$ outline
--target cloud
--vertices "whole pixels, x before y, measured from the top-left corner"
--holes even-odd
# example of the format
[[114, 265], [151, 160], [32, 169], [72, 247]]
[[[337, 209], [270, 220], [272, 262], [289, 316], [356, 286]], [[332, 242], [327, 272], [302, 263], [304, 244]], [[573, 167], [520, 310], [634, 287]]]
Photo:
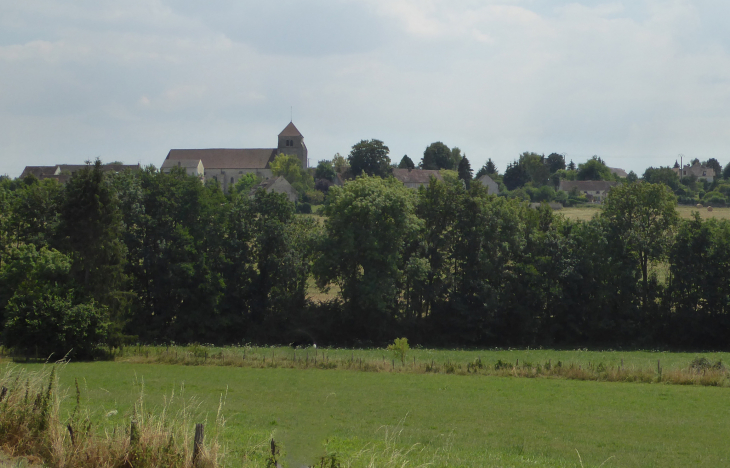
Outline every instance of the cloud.
[[4, 171], [17, 176], [24, 165], [80, 161], [97, 156], [158, 164], [171, 147], [272, 147], [293, 106], [295, 122], [305, 136], [313, 161], [346, 152], [362, 138], [383, 138], [396, 160], [406, 153], [417, 159], [428, 144], [438, 140], [463, 149], [477, 168], [490, 156], [503, 168], [522, 151], [565, 152], [577, 162], [598, 153], [614, 165], [641, 172], [646, 166], [672, 163], [676, 154], [723, 159], [730, 130], [730, 64], [728, 36], [717, 17], [730, 11], [719, 1], [582, 1], [368, 0], [240, 2], [217, 0], [213, 2], [132, 0], [121, 3], [104, 0], [68, 3], [37, 0], [0, 2], [0, 70], [0, 146]]

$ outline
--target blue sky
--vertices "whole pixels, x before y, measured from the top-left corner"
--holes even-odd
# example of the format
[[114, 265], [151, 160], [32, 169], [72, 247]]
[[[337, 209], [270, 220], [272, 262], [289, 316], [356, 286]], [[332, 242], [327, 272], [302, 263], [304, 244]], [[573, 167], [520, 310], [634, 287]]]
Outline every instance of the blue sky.
[[406, 153], [417, 161], [428, 144], [437, 140], [463, 149], [476, 171], [490, 156], [501, 170], [523, 151], [563, 153], [578, 163], [597, 153], [612, 166], [643, 172], [645, 167], [672, 164], [679, 154], [730, 163], [730, 33], [725, 25], [730, 18], [730, 2], [715, 0], [576, 2], [540, 0], [467, 1], [408, 0], [250, 1], [54, 0], [0, 0], [0, 174], [19, 175], [25, 165], [76, 163], [95, 158], [160, 165], [170, 148], [273, 147], [293, 108], [294, 121], [305, 137], [312, 165], [338, 152], [344, 155], [361, 139], [379, 138], [388, 145], [396, 162]]

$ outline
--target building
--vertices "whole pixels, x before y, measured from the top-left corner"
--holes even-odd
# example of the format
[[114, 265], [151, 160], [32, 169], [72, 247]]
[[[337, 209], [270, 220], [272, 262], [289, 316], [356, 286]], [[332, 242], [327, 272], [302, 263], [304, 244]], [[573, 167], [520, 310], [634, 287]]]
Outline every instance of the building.
[[490, 177], [485, 174], [480, 177], [476, 180], [488, 189], [488, 195], [496, 194], [495, 195], [499, 193], [499, 187], [497, 183]]
[[296, 191], [283, 176], [280, 176], [275, 178], [271, 178], [260, 183], [252, 188], [249, 194], [250, 196], [254, 196], [257, 190], [262, 189], [266, 190], [267, 192], [284, 193], [291, 202], [296, 202], [298, 197]]
[[431, 177], [434, 177], [436, 180], [443, 181], [441, 173], [437, 170], [407, 169], [393, 169], [392, 174], [396, 179], [400, 181], [408, 188], [416, 189], [422, 186], [429, 184]]
[[624, 169], [620, 168], [609, 168], [612, 174], [616, 175], [621, 178], [625, 178], [628, 177], [628, 174]]
[[570, 192], [574, 190], [585, 195], [589, 201], [598, 202], [602, 202], [607, 195], [611, 187], [615, 186], [619, 183], [611, 181], [578, 181], [560, 180], [559, 191]]
[[[207, 180], [213, 179], [220, 182], [222, 189], [227, 192], [239, 179], [243, 174], [252, 173], [265, 180], [273, 177], [270, 164], [278, 154], [296, 155], [301, 162], [304, 169], [308, 167], [308, 153], [302, 135], [291, 121], [278, 136], [278, 146], [274, 148], [240, 149], [171, 149], [168, 154], [162, 167], [168, 170], [178, 162], [182, 168], [184, 164], [194, 164], [197, 160], [202, 164], [203, 178]], [[192, 171], [192, 167], [186, 166], [186, 170]]]
[[169, 160], [165, 159], [161, 168], [161, 171], [169, 174], [173, 167], [177, 167], [184, 168], [187, 174], [198, 177], [203, 181], [204, 179], [204, 166], [201, 159], [189, 159]]
[[715, 170], [702, 164], [698, 160], [692, 165], [685, 165], [681, 173], [679, 167], [673, 168], [673, 171], [679, 175], [681, 180], [685, 177], [691, 177], [693, 176], [697, 178], [697, 180], [705, 180], [708, 182], [713, 182], [715, 175]]
[[[57, 180], [61, 183], [66, 183], [74, 174], [80, 170], [91, 166], [84, 164], [78, 165], [64, 164], [52, 166], [26, 166], [20, 177], [22, 179], [30, 175], [34, 176], [40, 180], [47, 179], [53, 179]], [[131, 165], [127, 165], [115, 163], [109, 163], [101, 166], [103, 172], [122, 172], [127, 169], [132, 170], [141, 170], [141, 164]]]

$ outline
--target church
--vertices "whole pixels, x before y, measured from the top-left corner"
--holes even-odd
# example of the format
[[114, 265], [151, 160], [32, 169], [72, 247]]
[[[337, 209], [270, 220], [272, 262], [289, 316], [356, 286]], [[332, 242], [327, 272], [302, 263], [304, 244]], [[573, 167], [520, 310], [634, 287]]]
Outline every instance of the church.
[[308, 155], [306, 146], [303, 141], [303, 136], [291, 121], [278, 136], [278, 146], [274, 148], [240, 149], [171, 149], [161, 167], [162, 172], [170, 172], [172, 167], [180, 167], [185, 169], [188, 174], [200, 177], [203, 181], [213, 179], [219, 181], [222, 189], [226, 192], [236, 183], [243, 174], [252, 173], [265, 180], [274, 176], [269, 165], [278, 154], [296, 155], [300, 160], [303, 168], [308, 168]]

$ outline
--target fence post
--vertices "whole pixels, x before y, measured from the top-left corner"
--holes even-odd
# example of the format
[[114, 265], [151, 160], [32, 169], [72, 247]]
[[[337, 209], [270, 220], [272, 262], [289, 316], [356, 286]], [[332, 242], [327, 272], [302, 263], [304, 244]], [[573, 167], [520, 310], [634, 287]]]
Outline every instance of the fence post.
[[130, 431], [130, 444], [131, 446], [135, 446], [139, 440], [139, 433], [136, 420], [132, 420], [131, 422]]
[[204, 437], [204, 425], [199, 423], [200, 424], [196, 424], [195, 430], [195, 434], [193, 452], [193, 466], [197, 466], [202, 449], [203, 445]]

